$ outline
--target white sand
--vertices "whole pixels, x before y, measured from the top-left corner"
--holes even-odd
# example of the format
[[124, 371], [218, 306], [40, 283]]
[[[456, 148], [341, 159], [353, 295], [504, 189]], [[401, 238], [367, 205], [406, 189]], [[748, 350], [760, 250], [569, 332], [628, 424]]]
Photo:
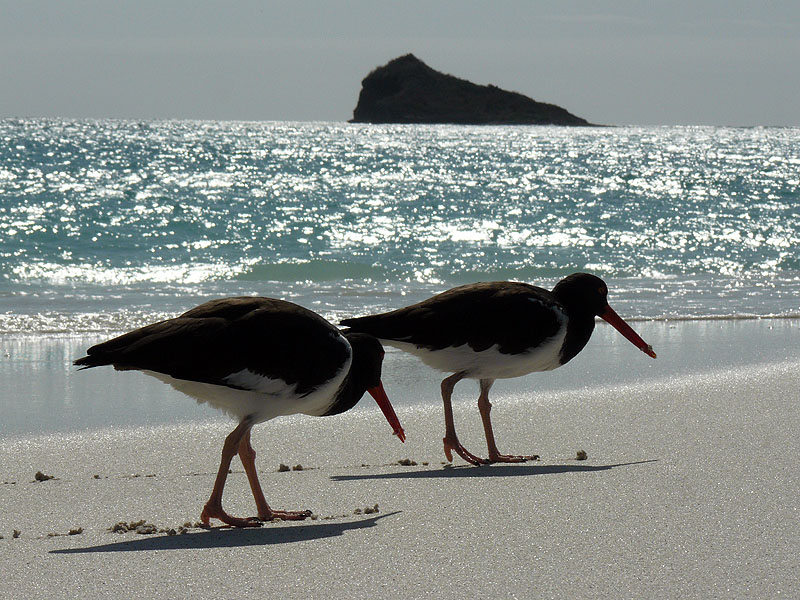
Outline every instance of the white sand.
[[[541, 394], [496, 395], [494, 418], [501, 451], [539, 453], [543, 460], [523, 465], [443, 468], [441, 407], [404, 405], [397, 409], [410, 439], [401, 446], [374, 405], [331, 418], [292, 417], [257, 426], [253, 438], [266, 497], [275, 508], [312, 508], [321, 518], [312, 522], [267, 524], [259, 530], [194, 530], [184, 535], [113, 534], [106, 529], [117, 522], [144, 519], [164, 529], [197, 520], [212, 485], [223, 438], [231, 427], [215, 424], [99, 431], [79, 434], [8, 438], [0, 443], [0, 595], [5, 598], [551, 598], [800, 598], [800, 409], [800, 361], [794, 358], [769, 365], [751, 365], [636, 383]], [[475, 403], [461, 400], [455, 412], [462, 442], [476, 454], [486, 454]], [[237, 461], [224, 500], [228, 510], [239, 517], [253, 514], [252, 497]], [[305, 466], [303, 472], [276, 472], [280, 462]], [[353, 515], [353, 510], [378, 504], [378, 515]], [[73, 536], [47, 537], [78, 527], [84, 532]], [[37, 470], [57, 479], [33, 482]], [[589, 453], [586, 462], [573, 459], [580, 448]], [[408, 456], [417, 466], [391, 464]]]

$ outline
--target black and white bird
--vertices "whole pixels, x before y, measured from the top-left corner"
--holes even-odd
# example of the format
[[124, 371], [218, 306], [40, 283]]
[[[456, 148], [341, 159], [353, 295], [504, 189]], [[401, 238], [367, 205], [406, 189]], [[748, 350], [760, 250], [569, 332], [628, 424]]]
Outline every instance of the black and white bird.
[[[590, 274], [575, 273], [559, 281], [552, 291], [524, 283], [510, 282], [475, 283], [455, 288], [413, 305], [386, 313], [342, 320], [341, 324], [353, 331], [373, 335], [386, 344], [414, 354], [430, 367], [452, 374], [443, 380], [441, 386], [445, 420], [444, 453], [451, 462], [453, 450], [466, 461], [476, 465], [497, 462], [522, 462], [535, 457], [500, 454], [496, 445], [490, 417], [489, 390], [496, 379], [518, 377], [532, 372], [551, 370], [565, 364], [579, 353], [591, 337], [596, 315], [605, 320], [642, 351], [655, 359], [656, 353], [610, 307], [607, 300], [608, 288], [602, 280]], [[488, 460], [480, 458], [466, 450], [457, 439], [450, 398], [455, 385], [463, 378], [477, 379], [480, 383], [479, 407], [488, 448]]]
[[[384, 349], [374, 336], [353, 332], [344, 334], [316, 313], [290, 302], [262, 297], [233, 297], [207, 302], [177, 317], [152, 324], [89, 348], [87, 355], [73, 363], [84, 368], [112, 365], [119, 370], [138, 370], [155, 377], [201, 402], [206, 402], [238, 420], [238, 425], [225, 439], [219, 469], [211, 495], [202, 512], [201, 519], [206, 525], [213, 518], [235, 527], [252, 527], [275, 518], [301, 520], [311, 515], [310, 511], [281, 511], [270, 508], [264, 497], [255, 467], [255, 453], [250, 443], [251, 428], [256, 424], [279, 416], [301, 413], [316, 416], [326, 416], [344, 412], [355, 406], [366, 390], [374, 397], [397, 436], [404, 442], [405, 434], [384, 390], [380, 377]], [[232, 459], [237, 453], [240, 457], [256, 503], [257, 517], [243, 519], [228, 515], [222, 508], [223, 490]]]

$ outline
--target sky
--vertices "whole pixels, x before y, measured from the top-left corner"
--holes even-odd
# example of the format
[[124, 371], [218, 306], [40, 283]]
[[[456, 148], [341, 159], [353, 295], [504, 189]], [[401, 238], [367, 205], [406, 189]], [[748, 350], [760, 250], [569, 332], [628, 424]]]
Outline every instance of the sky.
[[625, 125], [757, 125], [800, 126], [800, 1], [656, 0], [572, 1], [501, 0], [309, 1], [35, 0], [0, 0], [0, 117], [28, 117], [320, 121], [345, 121], [352, 117], [362, 80], [372, 69], [410, 51], [432, 68], [481, 84], [490, 84], [558, 105], [594, 123]]

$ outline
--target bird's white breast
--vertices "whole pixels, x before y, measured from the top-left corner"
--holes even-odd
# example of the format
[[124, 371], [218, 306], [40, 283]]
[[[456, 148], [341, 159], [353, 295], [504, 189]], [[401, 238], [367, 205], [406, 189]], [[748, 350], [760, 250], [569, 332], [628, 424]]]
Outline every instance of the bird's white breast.
[[498, 344], [477, 353], [467, 344], [435, 350], [419, 347], [412, 343], [390, 340], [381, 340], [386, 344], [418, 356], [426, 365], [440, 371], [450, 373], [464, 372], [466, 377], [476, 379], [492, 379], [513, 378], [534, 372], [551, 370], [560, 366], [560, 353], [566, 334], [566, 318], [557, 333], [529, 351], [516, 354], [500, 353]]

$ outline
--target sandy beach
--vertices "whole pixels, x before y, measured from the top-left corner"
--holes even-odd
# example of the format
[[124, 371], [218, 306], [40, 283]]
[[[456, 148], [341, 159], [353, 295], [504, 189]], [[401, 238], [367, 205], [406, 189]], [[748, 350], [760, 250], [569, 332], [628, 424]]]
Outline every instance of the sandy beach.
[[[493, 415], [501, 451], [539, 453], [539, 462], [474, 468], [456, 459], [454, 468], [442, 464], [442, 410], [437, 402], [415, 403], [408, 396], [437, 393], [437, 375], [421, 367], [410, 371], [398, 356], [384, 378], [409, 438], [400, 445], [371, 401], [343, 415], [321, 419], [297, 416], [260, 424], [252, 434], [260, 475], [268, 501], [276, 508], [313, 510], [317, 519], [296, 523], [270, 523], [253, 530], [180, 528], [195, 523], [212, 486], [222, 441], [232, 426], [221, 419], [156, 425], [101, 427], [80, 431], [6, 435], [0, 442], [0, 550], [4, 598], [266, 598], [754, 598], [797, 597], [800, 593], [800, 480], [797, 462], [800, 452], [800, 356], [789, 348], [798, 331], [797, 321], [751, 326], [643, 323], [636, 326], [660, 353], [659, 361], [646, 361], [599, 329], [584, 356], [561, 385], [537, 385], [539, 374], [497, 385]], [[486, 453], [472, 383], [459, 391], [455, 414], [462, 442], [475, 453]], [[241, 466], [235, 461], [225, 494], [225, 507], [234, 515], [249, 516], [255, 508]], [[627, 352], [619, 369], [631, 375], [597, 381], [583, 375], [601, 370], [603, 358], [619, 364], [618, 351]], [[152, 534], [109, 532], [116, 523], [144, 521], [162, 531]], [[140, 390], [144, 376], [98, 371], [98, 378], [117, 378]], [[5, 364], [2, 383], [20, 399], [24, 389], [10, 384], [16, 366]], [[55, 374], [40, 387], [56, 394], [64, 385]], [[752, 342], [745, 352], [724, 335]], [[304, 469], [278, 472], [280, 463]], [[778, 345], [769, 357], [756, 350]], [[584, 450], [589, 458], [577, 461], [577, 450]]]

